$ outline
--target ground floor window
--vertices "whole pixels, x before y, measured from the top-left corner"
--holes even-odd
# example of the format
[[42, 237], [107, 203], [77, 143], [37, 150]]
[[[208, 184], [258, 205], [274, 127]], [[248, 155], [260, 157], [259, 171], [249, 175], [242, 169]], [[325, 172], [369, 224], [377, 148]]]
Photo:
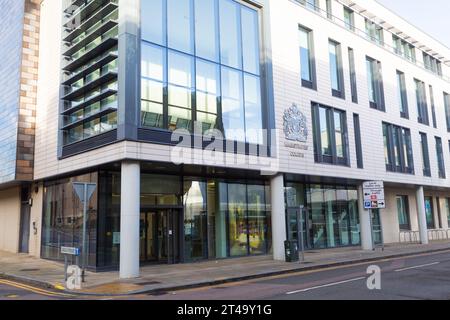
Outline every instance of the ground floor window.
[[432, 197], [425, 197], [425, 208], [427, 227], [429, 229], [435, 229], [435, 222], [433, 208], [433, 201]]
[[[215, 259], [263, 254], [268, 253], [271, 249], [270, 188], [265, 181], [231, 180], [141, 173], [141, 191], [140, 238], [139, 245], [141, 262], [173, 263], [194, 261], [204, 259]], [[88, 236], [89, 267], [100, 270], [118, 267], [120, 260], [120, 183], [121, 177], [120, 172], [101, 171], [94, 173], [47, 183], [45, 187], [42, 240], [42, 258], [61, 261], [65, 258], [60, 254], [61, 246], [82, 247], [82, 207], [74, 194], [72, 183], [76, 181], [97, 183], [98, 187], [89, 205]]]
[[397, 210], [398, 217], [400, 230], [402, 231], [406, 231], [410, 230], [409, 209], [408, 201], [408, 197], [406, 196], [397, 196], [396, 198]]
[[302, 218], [304, 231], [304, 244], [306, 248], [311, 249], [331, 248], [356, 245], [360, 245], [360, 237], [357, 189], [353, 187], [341, 186], [309, 185], [294, 183], [287, 183], [286, 188], [287, 216], [288, 239], [297, 239], [298, 229], [298, 217], [297, 212], [298, 208], [303, 207], [304, 217]]
[[448, 228], [450, 228], [450, 198], [446, 198], [445, 201], [446, 212], [447, 216], [448, 224]]
[[[61, 247], [82, 247], [83, 211], [83, 207], [81, 203], [75, 195], [73, 187], [73, 182], [98, 182], [98, 173], [93, 173], [80, 176], [60, 180], [45, 184], [44, 191], [43, 219], [42, 223], [41, 254], [42, 258], [63, 261], [65, 256], [61, 254]], [[86, 249], [88, 256], [87, 262], [90, 267], [96, 267], [97, 247], [97, 239], [96, 235], [97, 229], [98, 205], [98, 191], [96, 191], [92, 197], [88, 205], [87, 238], [89, 245]]]

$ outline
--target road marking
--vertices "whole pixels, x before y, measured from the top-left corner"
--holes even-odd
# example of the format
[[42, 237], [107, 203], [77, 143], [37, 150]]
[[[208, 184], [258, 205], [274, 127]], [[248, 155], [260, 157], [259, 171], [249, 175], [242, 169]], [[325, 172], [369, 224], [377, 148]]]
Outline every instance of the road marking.
[[434, 262], [432, 263], [426, 264], [415, 266], [399, 269], [395, 270], [395, 272], [400, 272], [409, 270], [414, 269], [422, 268], [425, 267], [439, 264], [441, 262]]
[[357, 278], [352, 279], [336, 282], [327, 284], [313, 287], [308, 288], [294, 291], [288, 292], [285, 294], [290, 295], [310, 291], [322, 288], [334, 286], [343, 284], [358, 281], [367, 279], [364, 277], [359, 277]]
[[41, 295], [49, 296], [54, 297], [74, 297], [73, 295], [61, 293], [57, 293], [42, 289], [23, 284], [8, 280], [2, 279], [0, 279], [0, 284], [2, 284], [10, 286], [32, 292]]

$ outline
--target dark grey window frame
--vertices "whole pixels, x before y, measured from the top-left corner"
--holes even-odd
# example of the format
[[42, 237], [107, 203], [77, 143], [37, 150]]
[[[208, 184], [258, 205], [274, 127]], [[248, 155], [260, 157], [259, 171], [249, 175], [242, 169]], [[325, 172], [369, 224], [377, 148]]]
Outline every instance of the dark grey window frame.
[[[406, 214], [407, 224], [400, 224], [400, 220], [399, 223], [400, 232], [401, 231], [410, 231], [411, 229], [410, 209], [409, 206], [409, 197], [405, 195], [397, 195], [396, 198], [402, 198]], [[399, 213], [399, 212], [397, 212], [397, 216]], [[397, 211], [398, 211], [398, 207], [397, 206]]]
[[[332, 96], [338, 98], [345, 99], [345, 86], [343, 68], [342, 51], [342, 47], [340, 43], [332, 39], [329, 39], [329, 45], [334, 45], [336, 48], [336, 59], [337, 59], [336, 63], [338, 76], [336, 77], [338, 78], [339, 90], [336, 90], [332, 88]], [[331, 72], [331, 63], [330, 65], [330, 74]]]
[[[389, 172], [406, 174], [415, 175], [414, 166], [414, 161], [412, 145], [411, 134], [411, 129], [406, 128], [389, 123], [383, 121], [383, 138], [384, 136], [384, 129], [386, 125], [387, 131], [387, 139], [388, 159], [389, 163], [386, 164], [386, 170]], [[399, 160], [400, 164], [397, 166], [395, 155], [395, 150], [396, 146], [398, 148], [399, 156]], [[408, 133], [409, 141], [409, 145], [405, 138], [403, 132]], [[407, 153], [404, 152], [406, 145]]]
[[401, 102], [400, 100], [401, 106], [403, 110], [404, 111], [400, 110], [400, 115], [402, 118], [409, 119], [409, 111], [407, 93], [406, 87], [405, 74], [397, 69], [396, 73], [399, 81], [398, 82], [400, 86], [398, 89], [398, 93], [400, 96]]
[[436, 112], [434, 96], [434, 91], [432, 85], [429, 85], [429, 90], [431, 106], [432, 120], [434, 129], [435, 128], [437, 128], [437, 123]]
[[359, 169], [363, 169], [364, 167], [363, 157], [362, 142], [361, 138], [360, 121], [359, 115], [354, 113], [353, 116], [354, 129], [355, 139], [356, 154], [357, 160], [357, 168]]
[[426, 86], [424, 82], [420, 80], [416, 79], [414, 79], [415, 85], [417, 105], [418, 117], [418, 122], [425, 125], [429, 126], [430, 125], [427, 99]]
[[[308, 88], [313, 90], [317, 90], [317, 86], [316, 65], [315, 53], [314, 42], [314, 31], [302, 25], [298, 25], [298, 31], [302, 30], [306, 32], [307, 32], [308, 36], [309, 54], [309, 66], [311, 81], [310, 81], [303, 79], [301, 75], [300, 74], [301, 79], [301, 83], [302, 87]], [[301, 60], [301, 55], [300, 57], [300, 64], [304, 63]], [[299, 49], [300, 51], [300, 46]]]
[[[348, 30], [355, 31], [355, 30], [354, 11], [350, 8], [345, 6], [343, 7], [344, 13], [344, 21], [345, 25]], [[348, 24], [345, 20], [345, 15], [346, 11], [349, 15], [350, 17], [350, 24]]]
[[429, 155], [428, 138], [426, 133], [424, 133], [420, 132], [419, 134], [421, 138], [421, 142], [420, 140], [421, 146], [422, 155], [423, 167], [423, 175], [426, 177], [430, 177], [432, 176], [431, 172], [430, 159]]
[[442, 179], [446, 179], [446, 175], [445, 160], [443, 152], [442, 138], [436, 136], [435, 139], [436, 149], [436, 153], [438, 165], [438, 170], [439, 178]]
[[444, 92], [443, 94], [444, 102], [444, 106], [446, 118], [447, 131], [450, 132], [450, 96], [448, 93]]
[[354, 103], [358, 103], [358, 97], [357, 82], [357, 78], [355, 64], [354, 50], [353, 49], [349, 47], [348, 49], [349, 63], [350, 82], [351, 90], [352, 102]]
[[372, 82], [374, 88], [375, 98], [374, 96], [375, 102], [369, 100], [370, 106], [372, 108], [384, 112], [386, 111], [385, 106], [384, 85], [383, 83], [381, 62], [366, 55], [366, 61], [370, 63], [371, 71], [373, 79], [367, 80]]
[[[312, 102], [312, 114], [314, 145], [314, 155], [316, 163], [321, 163], [344, 166], [350, 167], [349, 143], [348, 138], [347, 111], [320, 104], [321, 103]], [[320, 121], [319, 108], [323, 108], [327, 110], [327, 127], [331, 146], [332, 156], [322, 154], [322, 145], [320, 129]], [[336, 142], [334, 118], [334, 112], [340, 112], [344, 120], [342, 124], [343, 138], [344, 158], [338, 157], [336, 149]]]

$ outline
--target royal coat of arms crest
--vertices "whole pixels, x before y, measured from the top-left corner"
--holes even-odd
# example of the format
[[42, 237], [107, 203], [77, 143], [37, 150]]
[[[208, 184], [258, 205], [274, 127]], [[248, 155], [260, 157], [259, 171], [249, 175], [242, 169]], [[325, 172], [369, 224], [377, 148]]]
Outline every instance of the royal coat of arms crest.
[[307, 142], [308, 134], [307, 121], [306, 117], [299, 109], [296, 104], [294, 104], [284, 112], [284, 131], [286, 139], [288, 140], [300, 142]]

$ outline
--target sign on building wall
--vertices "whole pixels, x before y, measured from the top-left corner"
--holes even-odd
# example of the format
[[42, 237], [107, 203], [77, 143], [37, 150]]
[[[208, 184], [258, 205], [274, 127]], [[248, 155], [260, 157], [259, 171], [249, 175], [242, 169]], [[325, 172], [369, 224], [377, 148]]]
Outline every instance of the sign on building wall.
[[309, 131], [308, 133], [307, 121], [306, 116], [301, 112], [296, 104], [292, 104], [292, 106], [285, 110], [283, 118], [283, 129], [286, 140], [291, 141], [285, 143], [285, 147], [291, 149], [290, 153], [291, 157], [304, 158], [305, 156], [304, 152], [308, 150], [308, 146], [303, 144], [307, 142]]
[[384, 185], [383, 181], [369, 181], [363, 183], [364, 203], [364, 209], [384, 209], [386, 206], [385, 200]]

